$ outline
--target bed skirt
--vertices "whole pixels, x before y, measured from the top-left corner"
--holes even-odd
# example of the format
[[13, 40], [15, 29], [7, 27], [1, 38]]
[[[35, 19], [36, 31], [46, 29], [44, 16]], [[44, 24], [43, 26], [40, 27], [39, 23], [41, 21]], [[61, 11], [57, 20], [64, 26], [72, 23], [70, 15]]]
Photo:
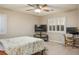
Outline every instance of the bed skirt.
[[[42, 51], [37, 52], [31, 55], [45, 55], [45, 50], [47, 49], [43, 49]], [[9, 55], [4, 51], [0, 51], [0, 55]]]

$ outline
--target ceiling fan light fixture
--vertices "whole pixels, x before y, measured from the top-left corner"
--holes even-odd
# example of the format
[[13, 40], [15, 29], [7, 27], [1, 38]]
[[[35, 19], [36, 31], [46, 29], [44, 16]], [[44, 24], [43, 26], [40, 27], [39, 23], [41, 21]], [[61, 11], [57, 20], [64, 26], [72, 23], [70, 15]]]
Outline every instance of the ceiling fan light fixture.
[[40, 9], [35, 9], [34, 11], [38, 13], [42, 12], [41, 11]]

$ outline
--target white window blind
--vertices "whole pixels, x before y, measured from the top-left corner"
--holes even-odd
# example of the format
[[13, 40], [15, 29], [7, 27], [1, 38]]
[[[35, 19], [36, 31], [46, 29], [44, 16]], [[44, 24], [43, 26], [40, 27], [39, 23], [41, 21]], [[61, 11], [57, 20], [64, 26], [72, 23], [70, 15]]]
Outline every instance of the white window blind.
[[49, 19], [48, 20], [48, 31], [51, 32], [65, 32], [66, 30], [66, 18], [67, 17], [63, 16], [58, 17], [60, 16], [56, 16], [54, 17], [53, 17]]
[[0, 14], [0, 36], [2, 34], [6, 34], [7, 32], [7, 19], [6, 15], [2, 14]]

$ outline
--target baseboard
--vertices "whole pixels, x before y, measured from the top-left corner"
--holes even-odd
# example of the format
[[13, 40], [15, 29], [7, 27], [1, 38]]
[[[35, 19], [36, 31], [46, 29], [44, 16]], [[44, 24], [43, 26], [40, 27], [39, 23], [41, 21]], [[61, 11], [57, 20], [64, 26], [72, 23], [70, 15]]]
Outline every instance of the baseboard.
[[50, 40], [50, 41], [55, 42], [61, 44], [65, 45], [64, 44], [64, 42], [62, 42]]

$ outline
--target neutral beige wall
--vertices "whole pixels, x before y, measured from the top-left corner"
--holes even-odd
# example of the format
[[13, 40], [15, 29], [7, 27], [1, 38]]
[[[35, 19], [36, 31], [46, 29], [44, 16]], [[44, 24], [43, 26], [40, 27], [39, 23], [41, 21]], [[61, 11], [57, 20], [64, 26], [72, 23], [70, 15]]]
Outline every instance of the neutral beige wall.
[[0, 12], [2, 14], [6, 14], [7, 15], [7, 19], [8, 23], [7, 21], [8, 25], [7, 32], [5, 35], [0, 35], [0, 38], [12, 37], [17, 36], [21, 36], [25, 35], [28, 36], [32, 36], [34, 33], [34, 25], [39, 23], [39, 17], [31, 15], [21, 13], [9, 10], [5, 9], [2, 9], [1, 7]]
[[78, 19], [77, 24], [78, 22], [78, 29], [79, 27], [79, 6], [78, 9]]

